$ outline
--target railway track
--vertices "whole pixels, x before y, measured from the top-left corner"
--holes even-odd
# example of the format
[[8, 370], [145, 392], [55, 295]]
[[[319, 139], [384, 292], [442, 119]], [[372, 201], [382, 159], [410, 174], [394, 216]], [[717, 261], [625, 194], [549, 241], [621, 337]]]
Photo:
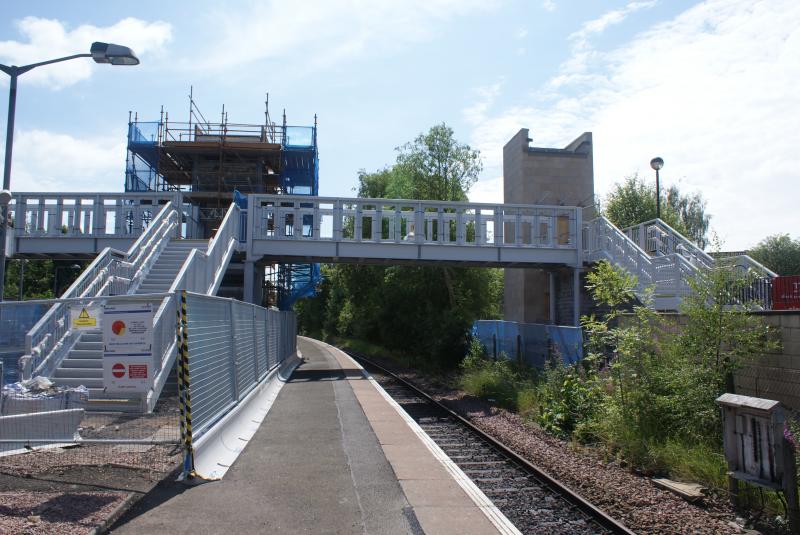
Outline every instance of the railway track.
[[417, 387], [377, 364], [357, 354], [350, 353], [353, 358], [357, 359], [396, 402], [405, 410], [451, 459], [483, 492], [508, 519], [524, 534], [622, 534], [633, 535], [631, 531], [558, 481], [473, 425], [467, 420], [435, 400]]

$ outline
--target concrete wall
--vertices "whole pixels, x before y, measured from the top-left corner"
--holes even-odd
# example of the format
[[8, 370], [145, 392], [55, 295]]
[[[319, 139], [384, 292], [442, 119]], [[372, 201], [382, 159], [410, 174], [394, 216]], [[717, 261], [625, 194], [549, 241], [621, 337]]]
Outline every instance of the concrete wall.
[[[764, 319], [765, 323], [775, 330], [775, 336], [782, 346], [773, 353], [755, 356], [749, 365], [739, 370], [735, 375], [735, 393], [780, 401], [792, 410], [800, 411], [800, 311], [772, 311], [754, 313]], [[687, 320], [686, 316], [675, 314], [669, 314], [674, 318], [679, 329]], [[624, 316], [621, 321], [625, 321]]]
[[[562, 149], [530, 147], [529, 129], [522, 129], [504, 146], [504, 203], [561, 205], [591, 207], [583, 213], [584, 219], [593, 217], [594, 192], [592, 134], [584, 133]], [[552, 319], [550, 312], [550, 281], [548, 271], [533, 269], [505, 269], [504, 319], [519, 322], [572, 324], [572, 313], [558, 314]], [[570, 300], [565, 304], [557, 300], [556, 309], [567, 306], [572, 310], [571, 292], [571, 281], [569, 287]], [[557, 280], [561, 281], [564, 277], [560, 270], [555, 270]], [[556, 297], [560, 293], [557, 288]]]
[[782, 312], [775, 311], [759, 313], [769, 325], [776, 329], [776, 335], [781, 342], [781, 348], [774, 353], [757, 356], [751, 365], [739, 371], [735, 378], [736, 393], [780, 401], [793, 410], [800, 410], [800, 311]]

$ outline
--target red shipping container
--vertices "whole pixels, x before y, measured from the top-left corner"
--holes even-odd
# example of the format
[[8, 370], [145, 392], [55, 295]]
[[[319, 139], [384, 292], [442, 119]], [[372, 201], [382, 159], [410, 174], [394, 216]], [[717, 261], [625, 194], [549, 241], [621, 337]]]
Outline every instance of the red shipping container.
[[800, 309], [800, 276], [780, 276], [774, 278], [772, 282], [772, 292], [773, 310], [785, 310]]

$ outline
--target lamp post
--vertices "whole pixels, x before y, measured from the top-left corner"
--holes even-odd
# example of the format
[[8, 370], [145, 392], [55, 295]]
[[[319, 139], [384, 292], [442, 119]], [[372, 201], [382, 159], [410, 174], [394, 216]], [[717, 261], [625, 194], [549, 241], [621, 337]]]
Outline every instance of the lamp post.
[[[9, 99], [3, 182], [2, 190], [10, 190], [10, 183], [17, 86], [17, 80], [19, 76], [37, 67], [84, 57], [91, 57], [97, 63], [116, 65], [138, 65], [139, 61], [133, 51], [127, 47], [109, 43], [93, 42], [89, 53], [77, 54], [27, 65], [23, 66], [8, 66], [0, 64], [0, 70], [9, 75], [10, 79]], [[0, 302], [4, 299], [6, 249], [6, 236], [8, 205], [0, 206]]]
[[659, 171], [664, 165], [663, 159], [659, 157], [654, 157], [650, 162], [650, 167], [656, 171], [656, 198], [657, 218], [660, 219], [660, 192]]

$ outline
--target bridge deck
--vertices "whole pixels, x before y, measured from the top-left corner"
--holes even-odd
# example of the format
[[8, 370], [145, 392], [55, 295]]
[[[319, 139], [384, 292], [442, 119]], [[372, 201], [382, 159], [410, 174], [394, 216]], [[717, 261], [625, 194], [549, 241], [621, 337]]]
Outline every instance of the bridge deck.
[[175, 533], [375, 533], [478, 534], [499, 532], [456, 482], [348, 356], [320, 342], [301, 338], [299, 344], [305, 359], [280, 394], [262, 426], [222, 481], [186, 489], [173, 484], [161, 487], [143, 499], [114, 527], [114, 533], [141, 533], [163, 531]]

